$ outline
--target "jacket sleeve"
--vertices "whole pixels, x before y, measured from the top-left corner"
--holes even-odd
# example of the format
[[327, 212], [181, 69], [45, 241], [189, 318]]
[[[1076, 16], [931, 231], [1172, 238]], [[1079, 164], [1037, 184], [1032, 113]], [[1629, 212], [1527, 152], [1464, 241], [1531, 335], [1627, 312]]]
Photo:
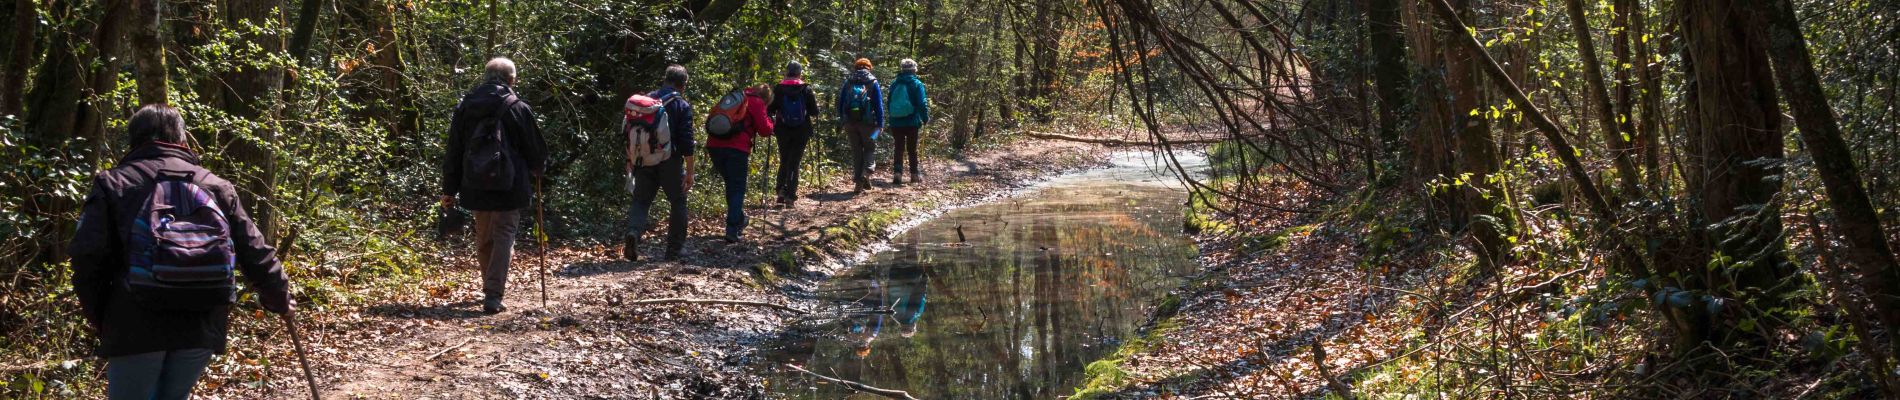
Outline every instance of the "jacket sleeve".
[[883, 87], [874, 83], [869, 88], [871, 91], [871, 99], [874, 110], [872, 120], [877, 128], [883, 128], [885, 125], [885, 109]]
[[123, 252], [112, 214], [113, 199], [105, 186], [106, 175], [102, 173], [95, 176], [91, 191], [85, 198], [82, 213], [69, 249], [73, 288], [86, 319], [96, 326], [102, 322], [106, 294], [113, 283], [112, 268]]
[[925, 85], [920, 82], [914, 83], [915, 89], [915, 93], [911, 95], [912, 99], [918, 110], [918, 114], [920, 118], [920, 122], [927, 123], [930, 121], [930, 111]]
[[778, 115], [782, 106], [779, 99], [783, 95], [776, 90], [767, 102], [765, 109], [766, 114], [771, 115]]
[[538, 126], [538, 119], [528, 104], [521, 102], [516, 102], [510, 112], [518, 127], [519, 136], [515, 138], [514, 142], [517, 147], [517, 152], [522, 155], [532, 173], [537, 176], [544, 173], [547, 165], [548, 155], [545, 139]]
[[678, 156], [687, 157], [693, 156], [696, 152], [695, 136], [692, 122], [694, 119], [692, 106], [685, 98], [683, 94], [679, 94], [671, 104], [676, 104], [677, 108], [669, 104], [668, 114], [672, 121], [668, 121], [674, 137], [672, 141]]
[[230, 182], [217, 182], [210, 185], [212, 191], [218, 196], [220, 204], [224, 206], [230, 225], [230, 233], [236, 252], [236, 261], [247, 282], [255, 288], [283, 289], [288, 286], [289, 280], [275, 255], [275, 249], [269, 244], [243, 206]]
[[450, 196], [458, 194], [461, 181], [463, 149], [465, 145], [463, 131], [469, 128], [462, 117], [462, 108], [459, 104], [451, 114], [451, 122], [448, 130], [447, 141], [444, 153], [442, 170], [441, 193]]
[[807, 117], [820, 115], [818, 103], [815, 97], [815, 92], [808, 87], [802, 92], [801, 96], [804, 96], [806, 101], [804, 103], [807, 109], [807, 114], [806, 112]]
[[747, 119], [757, 122], [750, 125], [754, 134], [768, 137], [773, 135], [774, 125], [773, 121], [768, 117], [764, 99], [757, 96], [748, 96], [747, 102], [749, 102]]

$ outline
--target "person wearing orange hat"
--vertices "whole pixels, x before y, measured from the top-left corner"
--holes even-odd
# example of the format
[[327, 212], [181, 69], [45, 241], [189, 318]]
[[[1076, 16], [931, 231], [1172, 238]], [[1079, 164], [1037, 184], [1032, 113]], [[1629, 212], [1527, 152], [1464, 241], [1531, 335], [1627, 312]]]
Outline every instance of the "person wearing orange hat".
[[872, 69], [871, 60], [860, 58], [854, 62], [854, 68], [842, 86], [836, 102], [836, 109], [844, 126], [851, 149], [854, 187], [854, 195], [870, 189], [870, 171], [872, 152], [874, 148], [873, 135], [884, 126], [884, 104], [882, 91]]

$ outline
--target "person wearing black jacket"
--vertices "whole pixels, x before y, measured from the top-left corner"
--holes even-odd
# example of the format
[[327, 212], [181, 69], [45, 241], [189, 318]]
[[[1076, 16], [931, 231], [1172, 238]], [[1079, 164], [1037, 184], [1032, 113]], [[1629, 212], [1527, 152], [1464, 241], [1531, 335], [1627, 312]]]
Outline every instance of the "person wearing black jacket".
[[694, 183], [694, 157], [696, 145], [693, 139], [693, 109], [683, 93], [688, 81], [688, 71], [681, 65], [671, 65], [665, 70], [661, 88], [647, 95], [653, 99], [662, 99], [672, 136], [673, 156], [656, 165], [633, 168], [633, 201], [629, 213], [629, 228], [623, 247], [623, 257], [630, 261], [638, 261], [638, 248], [643, 234], [649, 227], [649, 211], [657, 195], [664, 192], [670, 207], [665, 254], [665, 260], [677, 260], [682, 250], [688, 227], [687, 191]]
[[226, 350], [230, 300], [220, 299], [189, 308], [159, 307], [154, 302], [131, 291], [131, 265], [139, 256], [131, 254], [144, 228], [143, 240], [151, 240], [149, 222], [143, 215], [161, 179], [185, 181], [202, 189], [208, 202], [222, 212], [234, 266], [257, 293], [264, 310], [287, 315], [294, 305], [288, 291], [289, 280], [279, 264], [275, 252], [244, 209], [233, 185], [199, 166], [199, 158], [185, 144], [190, 142], [180, 113], [169, 105], [155, 104], [142, 107], [128, 120], [131, 149], [114, 168], [96, 174], [70, 248], [73, 287], [88, 323], [100, 342], [96, 354], [107, 359], [107, 391], [109, 399], [186, 399], [212, 356]]
[[775, 135], [778, 139], [780, 163], [775, 182], [775, 192], [778, 203], [789, 208], [798, 200], [799, 173], [806, 148], [813, 135], [812, 117], [818, 115], [819, 109], [812, 89], [802, 79], [802, 65], [794, 60], [786, 65], [785, 78], [775, 87], [773, 100], [767, 108], [768, 114], [773, 115]]
[[[461, 206], [475, 212], [476, 257], [483, 274], [483, 313], [494, 314], [506, 310], [502, 302], [515, 239], [519, 226], [519, 210], [528, 207], [534, 194], [533, 180], [539, 180], [546, 164], [546, 146], [531, 107], [517, 97], [513, 89], [516, 79], [515, 63], [505, 58], [494, 58], [485, 65], [485, 81], [468, 92], [455, 109], [451, 120], [443, 168], [441, 206], [445, 208], [456, 206], [458, 194]], [[481, 190], [463, 187], [472, 173], [466, 172], [465, 154], [471, 138], [483, 123], [492, 119], [499, 122], [507, 150], [502, 152], [513, 166], [512, 183], [502, 190]]]

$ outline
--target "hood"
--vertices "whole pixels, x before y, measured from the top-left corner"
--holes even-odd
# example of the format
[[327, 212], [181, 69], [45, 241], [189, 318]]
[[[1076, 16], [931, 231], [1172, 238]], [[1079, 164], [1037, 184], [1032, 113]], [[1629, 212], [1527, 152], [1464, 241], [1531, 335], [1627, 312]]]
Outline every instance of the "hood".
[[504, 103], [504, 97], [513, 92], [510, 87], [498, 83], [488, 82], [477, 86], [469, 91], [462, 100], [462, 106], [469, 117], [486, 117], [497, 113]]
[[912, 72], [900, 72], [894, 80], [894, 82], [920, 82], [916, 74]]
[[852, 83], [857, 83], [876, 82], [877, 80], [874, 74], [869, 69], [855, 69], [849, 74], [848, 81]]
[[780, 85], [796, 86], [805, 84], [801, 79], [795, 78], [786, 78], [779, 82]]
[[747, 87], [743, 89], [743, 93], [747, 96], [752, 97], [766, 97], [769, 93], [762, 87]]
[[178, 158], [195, 165], [200, 163], [198, 156], [182, 145], [154, 141], [136, 148], [127, 153], [121, 160], [121, 164], [137, 160], [171, 158]]

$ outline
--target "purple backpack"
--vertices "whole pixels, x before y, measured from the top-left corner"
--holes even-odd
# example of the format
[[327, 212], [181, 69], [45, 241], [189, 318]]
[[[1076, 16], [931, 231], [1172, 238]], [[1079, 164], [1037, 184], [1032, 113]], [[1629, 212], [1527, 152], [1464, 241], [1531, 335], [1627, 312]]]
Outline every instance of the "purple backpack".
[[129, 270], [123, 282], [130, 293], [148, 307], [158, 309], [203, 310], [233, 304], [236, 298], [234, 245], [226, 215], [209, 193], [188, 177], [164, 176], [157, 178], [147, 203], [134, 219], [128, 244]]

